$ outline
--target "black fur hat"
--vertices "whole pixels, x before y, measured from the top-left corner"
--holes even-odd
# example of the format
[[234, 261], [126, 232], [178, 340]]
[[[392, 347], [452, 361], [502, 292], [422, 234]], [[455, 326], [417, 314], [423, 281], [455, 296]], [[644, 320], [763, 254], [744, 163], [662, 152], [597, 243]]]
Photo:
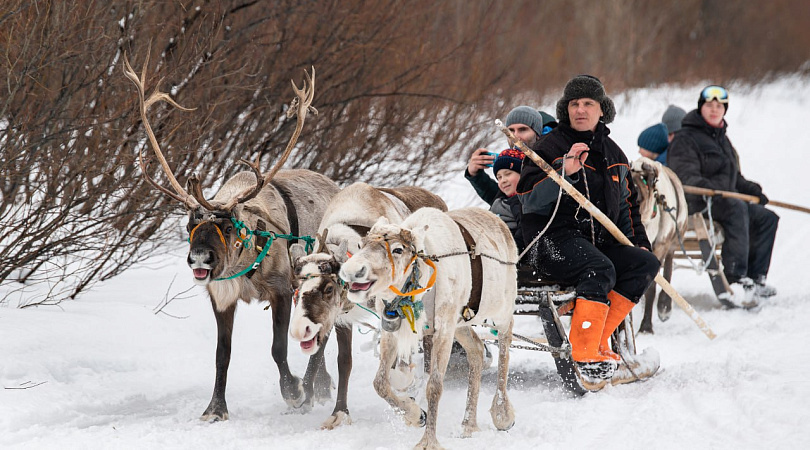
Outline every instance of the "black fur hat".
[[568, 103], [572, 100], [582, 98], [592, 98], [600, 103], [603, 115], [600, 120], [606, 124], [610, 123], [614, 120], [616, 112], [613, 101], [607, 96], [603, 85], [599, 79], [590, 75], [577, 75], [566, 84], [562, 98], [557, 102], [556, 109], [556, 113], [560, 123], [564, 123], [570, 126], [570, 120], [567, 109]]

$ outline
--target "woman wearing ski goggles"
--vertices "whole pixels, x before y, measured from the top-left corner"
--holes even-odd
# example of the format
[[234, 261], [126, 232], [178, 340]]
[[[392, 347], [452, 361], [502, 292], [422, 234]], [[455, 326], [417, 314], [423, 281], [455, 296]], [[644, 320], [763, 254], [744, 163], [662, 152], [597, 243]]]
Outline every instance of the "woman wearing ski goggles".
[[766, 284], [779, 218], [775, 213], [763, 206], [769, 202], [759, 184], [745, 178], [740, 171], [738, 154], [726, 134], [728, 129], [725, 116], [729, 106], [729, 93], [723, 86], [709, 85], [701, 91], [696, 109], [687, 114], [682, 121], [682, 127], [668, 147], [668, 164], [684, 185], [697, 186], [722, 191], [738, 192], [760, 198], [758, 204], [747, 203], [735, 198], [712, 198], [710, 202], [700, 196], [686, 195], [689, 213], [702, 213], [710, 206], [712, 219], [723, 226], [725, 240], [722, 247], [722, 256], [724, 275], [732, 286], [737, 288], [733, 297], [726, 298], [732, 305], [747, 308], [755, 306], [763, 299], [777, 294], [775, 288]]

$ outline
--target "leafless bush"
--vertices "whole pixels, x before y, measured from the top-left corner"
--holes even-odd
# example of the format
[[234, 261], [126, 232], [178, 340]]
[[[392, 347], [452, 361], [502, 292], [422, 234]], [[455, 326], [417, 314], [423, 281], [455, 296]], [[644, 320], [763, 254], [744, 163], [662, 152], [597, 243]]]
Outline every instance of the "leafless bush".
[[[142, 180], [135, 159], [145, 146], [134, 89], [120, 71], [124, 52], [137, 68], [145, 65], [145, 54], [151, 49], [147, 84], [169, 91], [180, 104], [196, 109], [189, 113], [159, 108], [150, 114], [155, 132], [181, 182], [197, 171], [210, 194], [226, 178], [240, 169], [235, 160], [261, 158], [263, 168], [272, 164], [295, 126], [284, 116], [291, 78], [301, 79], [304, 69], [315, 66], [317, 74], [315, 105], [321, 114], [310, 119], [288, 166], [320, 171], [341, 183], [359, 179], [379, 184], [424, 183], [479, 144], [482, 118], [501, 117], [511, 108], [512, 94], [559, 92], [565, 80], [575, 73], [593, 73], [605, 80], [612, 90], [652, 83], [754, 77], [794, 70], [806, 62], [810, 40], [808, 9], [800, 0], [775, 0], [750, 7], [744, 2], [730, 3], [717, 0], [681, 0], [672, 2], [559, 0], [537, 1], [414, 1], [192, 0], [184, 2], [118, 0], [77, 2], [6, 0], [0, 7], [0, 196], [0, 299], [19, 298], [20, 305], [50, 304], [78, 295], [96, 281], [107, 279], [179, 240], [179, 206], [150, 189]], [[152, 164], [151, 175], [166, 182]]]

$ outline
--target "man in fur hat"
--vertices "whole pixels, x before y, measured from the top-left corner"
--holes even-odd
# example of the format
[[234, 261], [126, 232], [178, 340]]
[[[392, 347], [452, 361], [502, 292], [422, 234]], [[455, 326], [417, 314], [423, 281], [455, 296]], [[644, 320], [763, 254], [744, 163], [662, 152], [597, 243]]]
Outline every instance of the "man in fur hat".
[[556, 108], [559, 125], [533, 147], [534, 151], [557, 170], [579, 191], [616, 224], [635, 246], [626, 246], [620, 243], [597, 221], [570, 196], [563, 194], [557, 206], [560, 186], [547, 178], [547, 174], [528, 158], [524, 162], [517, 190], [523, 213], [521, 224], [525, 242], [530, 243], [548, 226], [529, 252], [529, 261], [543, 278], [575, 286], [578, 296], [572, 318], [569, 337], [572, 347], [572, 357], [579, 367], [586, 387], [598, 389], [611, 378], [620, 358], [609, 346], [608, 338], [637, 303], [659, 270], [660, 263], [649, 250], [651, 246], [640, 218], [636, 193], [625, 154], [609, 136], [610, 130], [605, 126], [613, 121], [616, 111], [600, 80], [590, 75], [578, 75], [568, 82]]

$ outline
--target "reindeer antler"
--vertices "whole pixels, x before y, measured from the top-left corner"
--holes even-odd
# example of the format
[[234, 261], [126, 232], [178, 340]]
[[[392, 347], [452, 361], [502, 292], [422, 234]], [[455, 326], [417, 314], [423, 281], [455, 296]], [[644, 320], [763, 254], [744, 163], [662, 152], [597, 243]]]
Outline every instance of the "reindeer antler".
[[286, 113], [287, 117], [291, 118], [297, 115], [296, 127], [281, 158], [269, 172], [263, 175], [259, 166], [260, 158], [259, 156], [254, 164], [243, 159], [239, 161], [250, 167], [256, 175], [256, 185], [247, 189], [230, 200], [222, 209], [231, 210], [236, 204], [245, 202], [255, 197], [273, 178], [283, 165], [294, 147], [301, 133], [307, 114], [311, 112], [317, 115], [318, 111], [310, 105], [314, 99], [315, 71], [313, 65], [311, 75], [305, 71], [305, 78], [302, 90], [298, 88], [295, 82], [290, 80], [296, 96], [292, 101]]
[[167, 94], [156, 89], [149, 98], [145, 98], [145, 81], [149, 58], [148, 51], [140, 79], [132, 68], [125, 53], [124, 57], [124, 75], [131, 80], [138, 90], [141, 117], [151, 145], [157, 158], [169, 180], [174, 192], [162, 186], [149, 176], [142, 152], [138, 156], [142, 174], [147, 181], [163, 193], [180, 202], [190, 209], [194, 209], [203, 202], [199, 202], [182, 187], [172, 172], [159, 146], [147, 117], [146, 112], [151, 105], [160, 101], [164, 101], [183, 111], [193, 111], [178, 104]]

